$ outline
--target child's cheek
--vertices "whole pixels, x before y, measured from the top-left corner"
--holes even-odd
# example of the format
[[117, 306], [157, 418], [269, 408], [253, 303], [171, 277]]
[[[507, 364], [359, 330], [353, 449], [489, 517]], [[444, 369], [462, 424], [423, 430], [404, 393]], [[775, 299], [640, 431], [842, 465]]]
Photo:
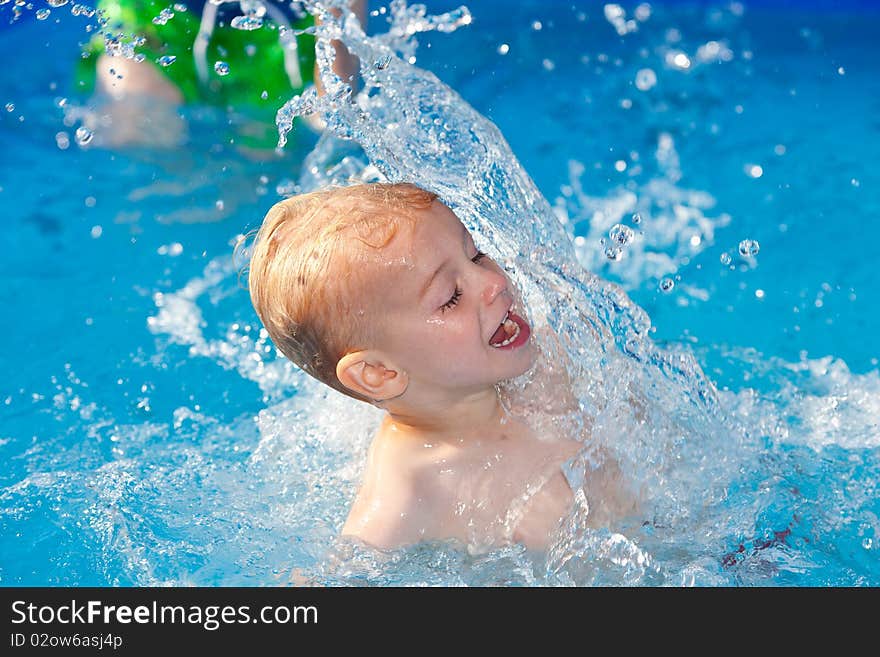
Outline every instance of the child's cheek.
[[440, 354], [444, 357], [461, 356], [468, 348], [472, 348], [473, 336], [479, 333], [479, 328], [474, 318], [474, 313], [462, 305], [441, 316], [429, 320], [425, 328], [423, 343], [427, 344], [433, 353]]
[[457, 317], [447, 316], [442, 322], [432, 325], [431, 329], [428, 333], [428, 341], [435, 351], [444, 354], [448, 354], [461, 348], [461, 322]]

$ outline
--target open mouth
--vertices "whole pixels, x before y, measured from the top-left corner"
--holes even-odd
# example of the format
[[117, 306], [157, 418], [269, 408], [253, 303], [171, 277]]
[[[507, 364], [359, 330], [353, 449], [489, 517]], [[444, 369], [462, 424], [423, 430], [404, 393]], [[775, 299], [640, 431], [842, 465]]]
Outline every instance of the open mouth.
[[497, 349], [510, 349], [518, 347], [527, 342], [530, 334], [530, 330], [528, 325], [525, 320], [508, 309], [508, 311], [489, 341], [490, 346]]

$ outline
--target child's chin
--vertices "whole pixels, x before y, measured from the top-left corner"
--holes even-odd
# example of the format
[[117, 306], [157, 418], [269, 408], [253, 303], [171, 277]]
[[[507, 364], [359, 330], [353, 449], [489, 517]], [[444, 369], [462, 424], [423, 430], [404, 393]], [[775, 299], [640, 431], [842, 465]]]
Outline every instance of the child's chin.
[[502, 380], [516, 377], [525, 373], [534, 365], [536, 358], [536, 353], [531, 339], [528, 343], [517, 349], [516, 357], [504, 373]]

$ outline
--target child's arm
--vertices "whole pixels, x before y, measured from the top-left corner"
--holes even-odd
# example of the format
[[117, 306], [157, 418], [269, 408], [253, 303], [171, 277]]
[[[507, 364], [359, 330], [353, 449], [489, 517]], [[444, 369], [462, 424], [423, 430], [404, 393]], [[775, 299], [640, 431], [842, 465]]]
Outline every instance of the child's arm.
[[[349, 52], [345, 46], [339, 41], [334, 40], [332, 44], [335, 51], [333, 70], [342, 80], [350, 82], [352, 89], [356, 88], [356, 77], [359, 71], [359, 61], [357, 57]], [[366, 32], [366, 0], [351, 0], [349, 6], [360, 22]], [[321, 81], [317, 62], [316, 61], [313, 80], [318, 94], [323, 96], [324, 90]]]

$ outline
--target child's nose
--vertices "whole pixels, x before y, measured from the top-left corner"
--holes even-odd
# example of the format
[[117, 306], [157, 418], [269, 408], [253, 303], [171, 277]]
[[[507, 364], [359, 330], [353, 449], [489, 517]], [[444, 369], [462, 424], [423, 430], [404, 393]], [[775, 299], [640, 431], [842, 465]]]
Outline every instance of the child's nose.
[[483, 294], [482, 292], [483, 299], [486, 305], [491, 305], [499, 295], [507, 291], [507, 278], [503, 273], [489, 269], [484, 269]]

